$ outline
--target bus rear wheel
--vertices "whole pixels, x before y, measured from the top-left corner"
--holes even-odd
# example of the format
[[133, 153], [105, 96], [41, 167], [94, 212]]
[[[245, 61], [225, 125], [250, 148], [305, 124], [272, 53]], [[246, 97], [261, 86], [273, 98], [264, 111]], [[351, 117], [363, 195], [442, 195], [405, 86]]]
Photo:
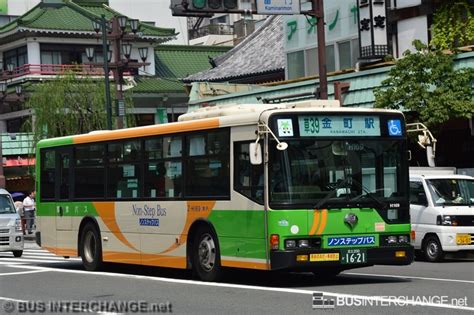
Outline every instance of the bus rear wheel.
[[80, 249], [80, 253], [82, 260], [84, 268], [89, 271], [96, 271], [101, 269], [103, 264], [102, 257], [102, 249], [100, 237], [98, 229], [96, 225], [89, 222], [84, 228], [81, 236]]
[[218, 281], [222, 275], [222, 270], [220, 264], [220, 254], [217, 239], [213, 232], [208, 227], [200, 227], [197, 232], [194, 240], [192, 254], [192, 265], [195, 276], [204, 281]]

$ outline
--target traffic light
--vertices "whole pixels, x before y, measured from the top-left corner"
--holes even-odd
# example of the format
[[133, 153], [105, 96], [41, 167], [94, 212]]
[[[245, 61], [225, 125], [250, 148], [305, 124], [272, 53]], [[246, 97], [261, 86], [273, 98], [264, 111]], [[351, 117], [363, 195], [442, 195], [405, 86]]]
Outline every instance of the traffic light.
[[[188, 11], [187, 9], [190, 7], [189, 2], [191, 0], [182, 1], [184, 0], [171, 0], [170, 7], [173, 16], [198, 17], [212, 17], [213, 13], [204, 12]], [[205, 0], [203, 0], [203, 3], [205, 3]]]
[[228, 10], [237, 10], [238, 8], [238, 0], [191, 0], [191, 5], [187, 8], [190, 10], [199, 10], [213, 12], [225, 12]]

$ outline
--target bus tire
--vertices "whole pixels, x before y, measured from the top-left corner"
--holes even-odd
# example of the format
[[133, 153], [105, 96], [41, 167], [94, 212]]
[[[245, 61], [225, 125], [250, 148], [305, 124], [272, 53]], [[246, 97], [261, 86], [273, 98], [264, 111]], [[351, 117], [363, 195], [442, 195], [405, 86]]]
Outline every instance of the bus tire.
[[440, 243], [437, 237], [435, 236], [430, 236], [426, 238], [426, 239], [423, 243], [423, 249], [424, 255], [426, 260], [430, 262], [437, 262], [442, 260], [444, 256], [444, 252], [443, 251]]
[[201, 226], [197, 230], [193, 244], [192, 255], [192, 262], [193, 274], [198, 278], [204, 281], [214, 282], [219, 280], [222, 275], [222, 271], [220, 263], [220, 256], [217, 238], [213, 232], [207, 226]]
[[84, 268], [89, 271], [94, 271], [101, 270], [103, 265], [102, 254], [102, 249], [99, 231], [96, 225], [92, 223], [87, 223], [83, 230], [81, 234], [80, 253], [82, 260]]
[[23, 250], [17, 250], [13, 251], [13, 253], [14, 257], [18, 258], [22, 256], [23, 252]]

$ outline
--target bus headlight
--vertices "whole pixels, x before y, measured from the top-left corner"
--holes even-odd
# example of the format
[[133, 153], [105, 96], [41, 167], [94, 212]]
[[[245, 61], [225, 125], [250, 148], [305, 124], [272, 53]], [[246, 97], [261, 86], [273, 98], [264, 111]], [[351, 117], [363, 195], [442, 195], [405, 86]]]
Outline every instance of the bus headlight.
[[22, 230], [22, 228], [21, 219], [16, 219], [15, 224], [15, 231], [17, 232], [21, 232]]
[[380, 241], [382, 245], [405, 245], [409, 243], [410, 241], [410, 235], [406, 234], [402, 235], [385, 235], [381, 236]]
[[397, 237], [395, 236], [388, 236], [387, 239], [387, 243], [390, 244], [396, 244], [397, 242]]
[[306, 248], [309, 247], [309, 240], [305, 239], [300, 239], [302, 240], [298, 240], [298, 247], [302, 248]]
[[398, 242], [401, 243], [408, 243], [409, 241], [409, 237], [406, 235], [400, 235], [398, 238]]
[[296, 240], [289, 239], [285, 241], [285, 247], [288, 249], [292, 249], [296, 247]]

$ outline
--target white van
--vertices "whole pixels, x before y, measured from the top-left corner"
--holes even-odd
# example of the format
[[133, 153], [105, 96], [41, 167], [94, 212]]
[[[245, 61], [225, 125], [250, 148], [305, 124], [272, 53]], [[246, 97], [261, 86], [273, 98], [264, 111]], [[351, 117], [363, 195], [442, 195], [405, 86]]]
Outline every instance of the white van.
[[410, 210], [412, 229], [412, 244], [416, 250], [421, 251], [426, 259], [433, 262], [442, 260], [447, 253], [456, 254], [464, 252], [468, 254], [474, 254], [474, 177], [453, 174], [454, 172], [445, 171], [437, 172], [433, 169], [425, 171], [421, 169], [414, 170], [410, 169]]
[[15, 257], [21, 257], [23, 252], [24, 242], [22, 226], [20, 217], [16, 210], [11, 195], [4, 189], [0, 189], [0, 251], [12, 251]]

